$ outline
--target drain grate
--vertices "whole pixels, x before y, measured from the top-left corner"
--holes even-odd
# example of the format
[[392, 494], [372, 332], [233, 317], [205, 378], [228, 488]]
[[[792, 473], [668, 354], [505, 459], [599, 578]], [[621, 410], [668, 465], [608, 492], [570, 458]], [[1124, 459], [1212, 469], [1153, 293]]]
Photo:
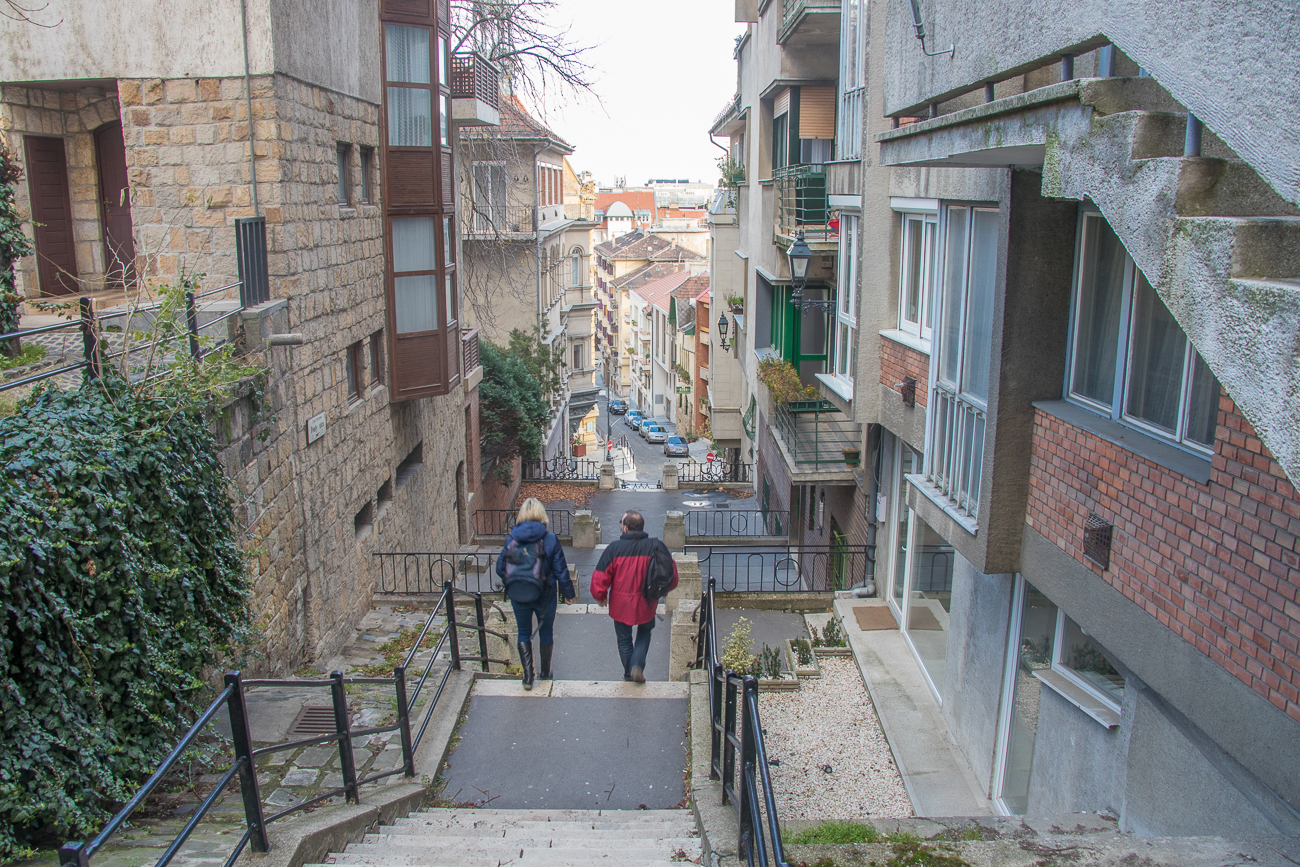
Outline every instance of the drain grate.
[[333, 706], [309, 706], [303, 708], [288, 729], [287, 738], [304, 738], [332, 734], [336, 732]]

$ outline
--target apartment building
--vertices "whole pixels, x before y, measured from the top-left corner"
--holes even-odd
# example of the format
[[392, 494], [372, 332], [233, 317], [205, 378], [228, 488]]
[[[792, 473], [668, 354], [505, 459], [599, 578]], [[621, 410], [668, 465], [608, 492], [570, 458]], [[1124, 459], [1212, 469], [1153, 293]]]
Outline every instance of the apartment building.
[[570, 168], [566, 182], [567, 158], [575, 149], [530, 114], [518, 97], [508, 93], [502, 96], [500, 125], [467, 130], [462, 138], [461, 183], [465, 257], [461, 277], [466, 321], [481, 329], [484, 338], [504, 347], [514, 329], [538, 334], [545, 345], [561, 353], [565, 363], [562, 387], [552, 398], [553, 415], [545, 438], [544, 457], [568, 455], [574, 430], [595, 399], [598, 360], [595, 339], [595, 299], [592, 292], [591, 233], [595, 223], [583, 217], [585, 192]]
[[708, 314], [709, 275], [704, 273], [689, 278], [671, 294], [668, 323], [675, 328], [674, 337], [676, 344], [673, 354], [670, 387], [675, 397], [674, 411], [668, 415], [674, 422], [679, 433], [690, 436], [697, 436], [705, 430], [705, 415], [703, 407], [707, 407], [707, 396], [701, 401], [709, 375]]
[[[67, 4], [35, 15], [40, 26], [8, 18], [0, 21], [5, 50], [0, 65], [0, 127], [26, 172], [18, 196], [36, 252], [16, 263], [20, 290], [29, 300], [108, 291], [131, 297], [141, 280], [153, 286], [198, 273], [209, 290], [240, 280], [236, 241], [265, 252], [266, 299], [249, 298], [241, 318], [257, 362], [267, 366], [266, 404], [277, 408], [261, 439], [241, 421], [259, 417], [250, 405], [230, 406], [222, 457], [236, 489], [251, 547], [255, 613], [264, 638], [259, 668], [283, 672], [336, 653], [369, 607], [377, 580], [372, 553], [389, 549], [454, 551], [464, 536], [475, 488], [477, 340], [461, 319], [457, 286], [458, 216], [453, 186], [458, 123], [492, 123], [496, 94], [454, 79], [454, 70], [475, 71], [475, 57], [451, 57], [446, 4], [392, 0], [367, 5], [325, 0], [311, 16], [285, 0], [248, 5], [245, 18], [213, 15], [211, 4], [183, 0], [168, 4]], [[263, 338], [272, 331], [301, 335], [301, 344], [267, 348]], [[235, 289], [221, 309], [239, 310]], [[494, 71], [478, 67], [480, 82]]]
[[672, 294], [690, 278], [690, 271], [683, 269], [626, 291], [630, 320], [627, 348], [631, 372], [629, 396], [633, 406], [639, 409], [648, 417], [672, 417], [677, 376], [674, 370], [677, 349], [676, 326], [669, 321], [672, 308]]
[[[734, 351], [720, 356], [722, 327], [714, 338], [713, 427], [725, 446], [755, 450], [762, 501], [807, 510], [812, 490], [846, 537], [874, 543], [874, 580], [984, 795], [1004, 814], [1110, 810], [1125, 830], [1147, 835], [1300, 833], [1300, 550], [1295, 336], [1300, 327], [1300, 186], [1296, 182], [1298, 100], [1285, 71], [1298, 59], [1280, 10], [1266, 4], [1076, 4], [1068, 8], [1021, 0], [993, 15], [954, 0], [819, 3], [737, 4], [750, 29], [736, 48], [740, 88], [713, 126], [748, 170], [733, 199], [712, 207], [714, 302], [743, 294], [742, 312], [726, 316]], [[790, 362], [821, 397], [782, 409], [767, 396], [756, 366], [774, 354]], [[815, 452], [802, 462], [805, 431], [839, 432], [864, 448], [858, 471]], [[826, 301], [808, 313], [796, 307], [787, 251], [801, 230], [812, 257], [801, 300]], [[835, 115], [828, 140], [823, 102], [829, 86]], [[738, 387], [721, 388], [723, 366], [738, 373]]]

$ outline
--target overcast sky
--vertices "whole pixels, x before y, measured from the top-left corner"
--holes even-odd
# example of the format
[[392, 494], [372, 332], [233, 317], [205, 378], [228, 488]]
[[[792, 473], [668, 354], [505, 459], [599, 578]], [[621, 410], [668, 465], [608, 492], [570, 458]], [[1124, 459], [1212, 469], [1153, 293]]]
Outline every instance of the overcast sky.
[[596, 70], [596, 89], [604, 106], [589, 99], [547, 111], [532, 107], [555, 131], [577, 148], [569, 160], [576, 171], [590, 170], [600, 184], [611, 184], [616, 176], [625, 176], [629, 185], [644, 184], [649, 178], [683, 178], [711, 183], [717, 180], [716, 158], [723, 153], [709, 142], [707, 131], [713, 119], [735, 91], [734, 39], [745, 27], [734, 22], [732, 0], [655, 0], [646, 3], [621, 0], [559, 0], [559, 17], [571, 25], [575, 41], [596, 46], [587, 56]]

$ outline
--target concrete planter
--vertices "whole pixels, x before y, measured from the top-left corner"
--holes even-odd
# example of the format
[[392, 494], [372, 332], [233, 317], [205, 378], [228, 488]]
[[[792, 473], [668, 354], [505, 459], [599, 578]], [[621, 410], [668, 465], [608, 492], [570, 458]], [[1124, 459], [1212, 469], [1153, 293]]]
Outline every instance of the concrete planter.
[[759, 679], [758, 684], [759, 691], [784, 691], [797, 690], [801, 687], [798, 678], [782, 678], [780, 679]]
[[814, 649], [813, 658], [811, 664], [807, 666], [799, 666], [797, 653], [794, 648], [792, 639], [786, 639], [785, 646], [790, 669], [798, 677], [820, 677], [822, 673], [821, 668], [817, 660], [816, 648]]
[[852, 650], [846, 647], [842, 648], [838, 647], [813, 647], [814, 656], [837, 657], [848, 657], [852, 656]]

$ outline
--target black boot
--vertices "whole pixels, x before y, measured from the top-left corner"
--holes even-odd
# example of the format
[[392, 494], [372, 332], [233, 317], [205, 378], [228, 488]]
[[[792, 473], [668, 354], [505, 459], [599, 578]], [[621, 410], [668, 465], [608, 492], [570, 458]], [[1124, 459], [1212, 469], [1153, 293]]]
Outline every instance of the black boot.
[[554, 679], [551, 667], [553, 644], [540, 644], [540, 670], [539, 679], [548, 680]]
[[534, 679], [534, 669], [532, 648], [531, 641], [527, 642], [518, 642], [518, 648], [521, 665], [523, 671], [522, 678], [522, 685], [525, 690], [532, 690]]

